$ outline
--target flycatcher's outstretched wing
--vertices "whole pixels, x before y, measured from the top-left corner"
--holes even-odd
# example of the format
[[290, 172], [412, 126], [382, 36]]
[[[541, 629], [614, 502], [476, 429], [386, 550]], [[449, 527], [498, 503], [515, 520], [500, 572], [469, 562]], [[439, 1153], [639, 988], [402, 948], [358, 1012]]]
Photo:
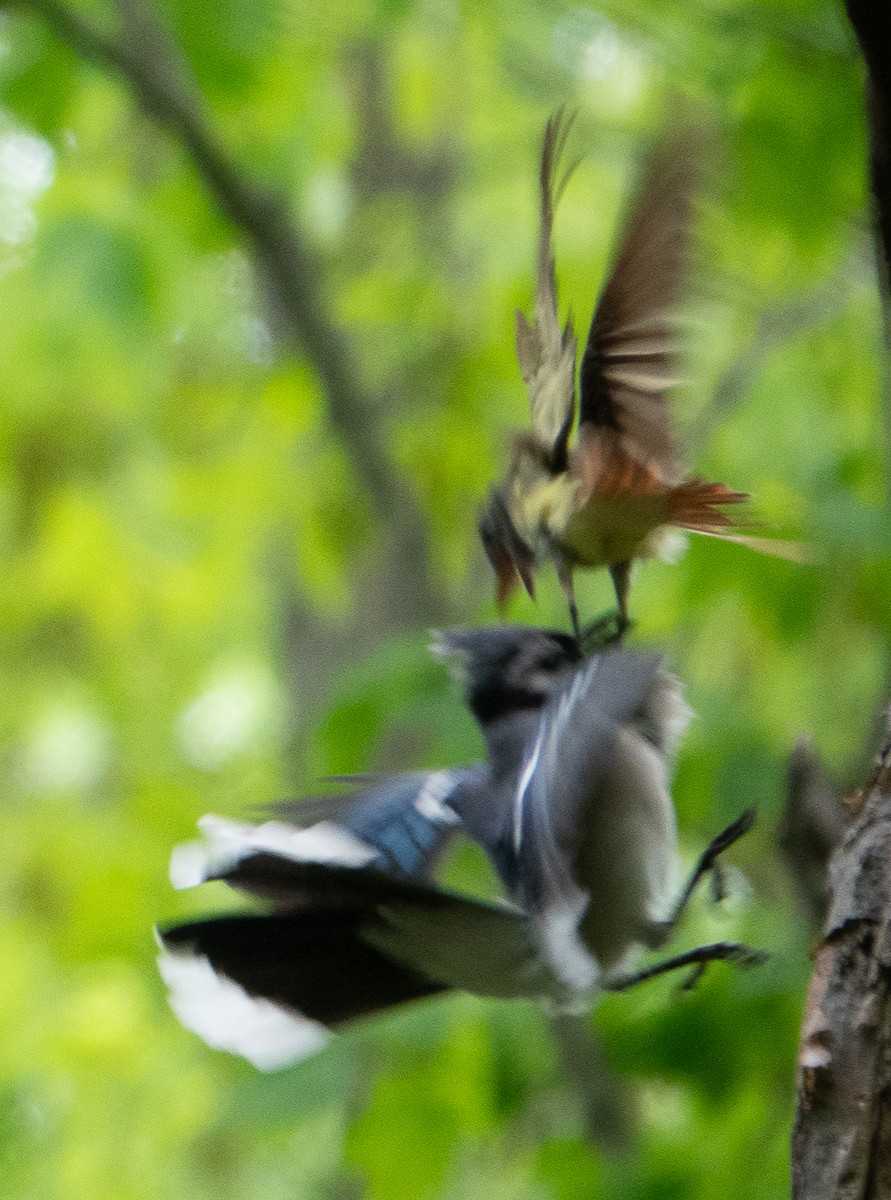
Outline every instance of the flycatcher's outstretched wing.
[[676, 318], [687, 266], [696, 171], [695, 145], [690, 137], [664, 137], [652, 153], [611, 273], [595, 309], [580, 370], [580, 429], [602, 427], [618, 431], [620, 448], [642, 465], [655, 469], [665, 483], [677, 482], [681, 470], [668, 407], [668, 395], [676, 383], [679, 340]]
[[555, 266], [552, 240], [554, 210], [569, 173], [558, 179], [560, 162], [574, 118], [561, 109], [548, 120], [544, 136], [540, 177], [540, 222], [534, 311], [531, 323], [517, 310], [516, 343], [519, 363], [529, 396], [533, 436], [554, 470], [565, 468], [566, 446], [574, 416], [576, 341], [571, 320], [561, 329], [558, 311]]

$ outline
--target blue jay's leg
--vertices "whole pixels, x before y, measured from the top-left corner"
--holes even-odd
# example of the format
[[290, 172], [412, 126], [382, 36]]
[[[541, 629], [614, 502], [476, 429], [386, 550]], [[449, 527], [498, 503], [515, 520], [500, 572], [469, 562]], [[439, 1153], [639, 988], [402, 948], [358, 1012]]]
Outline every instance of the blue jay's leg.
[[768, 958], [765, 953], [740, 943], [719, 942], [701, 946], [635, 972], [616, 976], [602, 984], [604, 991], [621, 992], [662, 974], [693, 965], [694, 970], [683, 985], [684, 991], [694, 987], [701, 977], [709, 963], [715, 961], [727, 961], [745, 969], [762, 964]]
[[716, 903], [723, 899], [725, 894], [723, 878], [718, 860], [720, 855], [750, 830], [755, 823], [756, 813], [754, 808], [749, 808], [738, 819], [714, 837], [701, 855], [683, 889], [668, 919], [651, 931], [650, 946], [657, 947], [664, 944], [681, 917], [693, 893], [701, 879], [711, 871], [714, 883], [714, 899]]

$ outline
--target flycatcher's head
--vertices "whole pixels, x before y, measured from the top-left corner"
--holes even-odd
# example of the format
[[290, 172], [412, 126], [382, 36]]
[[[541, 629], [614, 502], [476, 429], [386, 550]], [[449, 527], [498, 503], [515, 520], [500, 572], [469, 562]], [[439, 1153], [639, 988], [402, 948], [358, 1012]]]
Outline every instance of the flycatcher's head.
[[530, 597], [534, 598], [534, 570], [535, 560], [533, 552], [517, 531], [503, 497], [498, 488], [493, 488], [479, 520], [479, 532], [486, 555], [496, 575], [496, 600], [499, 610], [503, 610], [519, 578]]

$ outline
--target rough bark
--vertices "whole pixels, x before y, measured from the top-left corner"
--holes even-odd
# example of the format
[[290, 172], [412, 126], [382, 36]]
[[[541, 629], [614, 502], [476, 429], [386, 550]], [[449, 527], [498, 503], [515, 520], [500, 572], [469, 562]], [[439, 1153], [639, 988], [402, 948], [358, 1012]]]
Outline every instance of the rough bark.
[[891, 1197], [891, 743], [886, 747], [873, 777], [853, 803], [854, 817], [830, 867], [831, 903], [810, 986], [799, 1057], [798, 1106], [793, 1142], [793, 1197], [809, 1200], [881, 1200]]

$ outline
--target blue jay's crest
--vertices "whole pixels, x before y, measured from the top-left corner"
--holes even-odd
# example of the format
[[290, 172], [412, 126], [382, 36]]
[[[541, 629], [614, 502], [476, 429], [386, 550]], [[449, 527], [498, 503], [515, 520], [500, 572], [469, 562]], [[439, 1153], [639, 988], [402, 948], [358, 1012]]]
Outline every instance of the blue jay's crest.
[[524, 710], [540, 708], [563, 680], [567, 671], [582, 658], [575, 638], [560, 631], [504, 625], [470, 629], [447, 630], [435, 633], [430, 647], [435, 657], [448, 663], [464, 692], [469, 707], [482, 726]]

